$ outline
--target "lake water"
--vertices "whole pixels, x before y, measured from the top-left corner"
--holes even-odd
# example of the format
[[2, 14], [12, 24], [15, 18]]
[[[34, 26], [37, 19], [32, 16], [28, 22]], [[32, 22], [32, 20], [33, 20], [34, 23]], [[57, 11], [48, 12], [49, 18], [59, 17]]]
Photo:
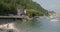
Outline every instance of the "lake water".
[[21, 22], [23, 21], [19, 21], [15, 22], [17, 21], [14, 22], [17, 27], [17, 28], [19, 31], [20, 32], [60, 32], [60, 17], [56, 17], [58, 16], [51, 18], [50, 17], [40, 18], [32, 18], [34, 19], [27, 21], [25, 21]]
[[[45, 18], [39, 18], [35, 19], [34, 17], [33, 22], [35, 23], [31, 23], [24, 26], [22, 28], [20, 27], [21, 28], [21, 32], [60, 32], [60, 17], [56, 17], [52, 18], [49, 17]], [[29, 25], [30, 25], [30, 26], [29, 27]]]

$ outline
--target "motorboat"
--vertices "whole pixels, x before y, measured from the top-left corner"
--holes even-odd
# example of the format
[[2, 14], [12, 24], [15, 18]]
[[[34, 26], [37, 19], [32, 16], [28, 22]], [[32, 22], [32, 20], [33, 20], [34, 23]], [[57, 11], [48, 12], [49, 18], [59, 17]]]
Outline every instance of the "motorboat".
[[52, 16], [50, 16], [50, 18], [55, 18]]
[[55, 21], [56, 22], [60, 20], [57, 19], [53, 19], [50, 21]]

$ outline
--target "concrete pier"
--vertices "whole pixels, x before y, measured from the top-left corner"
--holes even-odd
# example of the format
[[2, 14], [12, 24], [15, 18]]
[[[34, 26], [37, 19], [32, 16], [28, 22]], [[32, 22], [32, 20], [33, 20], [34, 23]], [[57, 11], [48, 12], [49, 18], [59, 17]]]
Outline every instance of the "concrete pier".
[[25, 16], [0, 16], [0, 18], [18, 18], [23, 19], [27, 17]]

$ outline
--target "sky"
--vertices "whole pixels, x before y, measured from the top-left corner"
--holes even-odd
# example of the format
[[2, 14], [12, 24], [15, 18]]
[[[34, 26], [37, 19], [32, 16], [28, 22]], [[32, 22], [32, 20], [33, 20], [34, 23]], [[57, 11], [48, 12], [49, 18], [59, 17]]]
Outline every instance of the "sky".
[[32, 0], [38, 3], [45, 9], [50, 11], [54, 11], [58, 13], [60, 13], [60, 0]]

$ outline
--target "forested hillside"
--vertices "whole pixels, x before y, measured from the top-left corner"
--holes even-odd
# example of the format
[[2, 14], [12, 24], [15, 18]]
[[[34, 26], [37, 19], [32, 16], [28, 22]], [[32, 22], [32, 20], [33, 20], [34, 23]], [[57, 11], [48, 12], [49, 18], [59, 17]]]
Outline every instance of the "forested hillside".
[[0, 15], [5, 15], [12, 14], [16, 14], [17, 12], [16, 13], [17, 8], [25, 8], [27, 10], [27, 14], [26, 15], [30, 14], [31, 15], [38, 15], [39, 16], [48, 15], [48, 11], [40, 6], [38, 3], [34, 2], [31, 0], [0, 0]]

